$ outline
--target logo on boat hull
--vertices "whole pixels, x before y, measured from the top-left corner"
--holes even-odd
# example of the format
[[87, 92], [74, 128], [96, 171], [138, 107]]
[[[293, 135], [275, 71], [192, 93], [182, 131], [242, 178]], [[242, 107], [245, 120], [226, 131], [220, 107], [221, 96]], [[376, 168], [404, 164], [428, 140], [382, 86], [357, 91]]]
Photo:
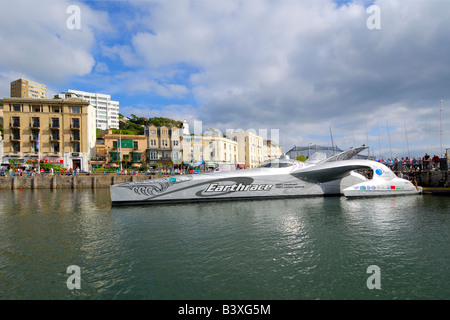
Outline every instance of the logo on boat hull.
[[230, 192], [251, 191], [267, 191], [271, 189], [273, 185], [263, 184], [246, 184], [240, 183], [238, 184], [236, 183], [232, 185], [219, 185], [219, 183], [211, 183], [204, 192], [223, 192], [225, 193]]

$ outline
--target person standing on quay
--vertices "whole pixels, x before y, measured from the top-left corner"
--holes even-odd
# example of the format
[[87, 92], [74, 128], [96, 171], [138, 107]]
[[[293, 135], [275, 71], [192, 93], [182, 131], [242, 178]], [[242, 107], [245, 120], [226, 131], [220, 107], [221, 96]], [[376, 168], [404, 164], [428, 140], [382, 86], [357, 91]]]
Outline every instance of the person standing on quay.
[[430, 168], [430, 157], [428, 153], [425, 153], [425, 156], [423, 158], [423, 162], [424, 170], [429, 170]]

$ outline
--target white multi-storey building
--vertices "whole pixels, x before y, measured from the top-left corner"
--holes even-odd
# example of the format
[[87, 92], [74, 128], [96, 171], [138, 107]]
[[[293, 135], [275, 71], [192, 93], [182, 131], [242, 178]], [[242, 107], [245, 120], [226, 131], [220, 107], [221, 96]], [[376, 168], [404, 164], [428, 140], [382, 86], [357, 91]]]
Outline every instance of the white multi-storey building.
[[91, 105], [95, 107], [96, 111], [96, 129], [106, 130], [111, 128], [115, 129], [119, 129], [119, 101], [112, 101], [110, 95], [103, 94], [97, 93], [93, 93], [75, 90], [67, 90], [71, 93], [75, 93], [81, 98], [87, 100]]

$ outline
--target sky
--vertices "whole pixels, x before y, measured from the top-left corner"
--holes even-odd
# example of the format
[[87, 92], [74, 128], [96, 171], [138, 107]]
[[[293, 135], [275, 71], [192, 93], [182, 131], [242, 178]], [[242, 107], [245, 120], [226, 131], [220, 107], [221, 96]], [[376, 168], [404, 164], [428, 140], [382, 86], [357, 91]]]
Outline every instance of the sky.
[[192, 129], [194, 121], [201, 121], [203, 131], [213, 128], [222, 132], [241, 129], [261, 133], [267, 132], [267, 138], [278, 139], [285, 153], [295, 146], [315, 144], [344, 148], [364, 144], [369, 145], [369, 152], [377, 157], [405, 156], [420, 157], [426, 153], [441, 155], [441, 149], [450, 148], [450, 0], [377, 0], [373, 1], [293, 0], [120, 0], [99, 1], [52, 0], [0, 0], [0, 97], [10, 97], [10, 82], [21, 77], [47, 85], [48, 97], [70, 89], [110, 94], [113, 100], [120, 102], [120, 113], [126, 116], [163, 117], [188, 121]]

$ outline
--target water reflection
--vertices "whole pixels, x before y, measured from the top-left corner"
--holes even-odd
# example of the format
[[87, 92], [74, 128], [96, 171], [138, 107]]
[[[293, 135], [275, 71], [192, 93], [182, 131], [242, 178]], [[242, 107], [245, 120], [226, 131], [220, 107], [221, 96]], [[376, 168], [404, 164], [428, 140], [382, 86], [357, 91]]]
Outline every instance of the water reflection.
[[[154, 206], [110, 207], [109, 189], [83, 190], [28, 190], [0, 191], [0, 259], [1, 285], [0, 298], [39, 299], [296, 299], [409, 298], [411, 292], [420, 297], [448, 297], [449, 288], [444, 286], [450, 279], [448, 273], [442, 272], [448, 264], [450, 216], [447, 209], [449, 200], [435, 198], [417, 197], [367, 199], [325, 198], [311, 198], [259, 201], [197, 203]], [[380, 266], [383, 273], [383, 290], [375, 292], [365, 288], [366, 268], [373, 264]], [[65, 285], [67, 277], [66, 268], [74, 263], [82, 269], [82, 290], [70, 292]]]

